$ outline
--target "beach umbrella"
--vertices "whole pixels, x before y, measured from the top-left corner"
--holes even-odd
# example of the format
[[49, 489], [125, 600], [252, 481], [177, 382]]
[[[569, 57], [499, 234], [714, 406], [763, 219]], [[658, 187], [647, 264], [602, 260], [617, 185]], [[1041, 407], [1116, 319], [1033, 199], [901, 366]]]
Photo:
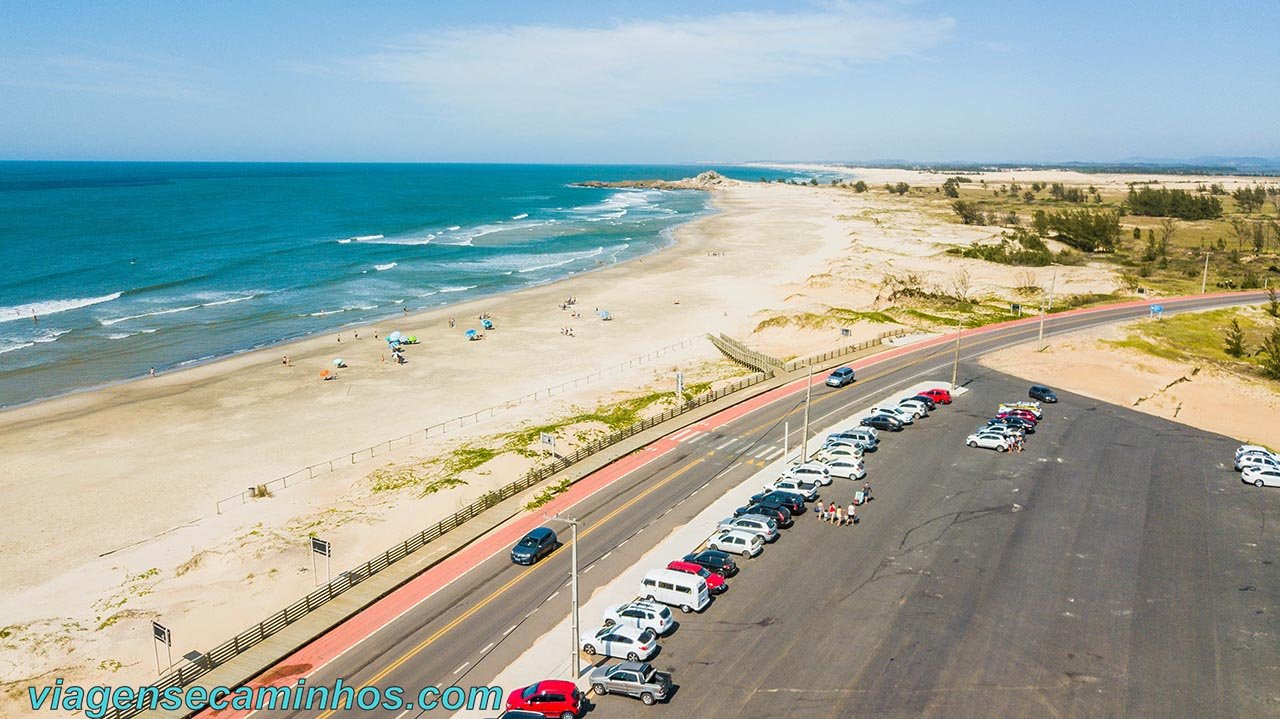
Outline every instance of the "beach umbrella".
[[325, 378], [329, 376], [330, 374], [330, 370], [326, 369], [324, 369], [319, 372], [321, 378]]
[[414, 344], [418, 342], [418, 338], [415, 336], [411, 336], [407, 339], [410, 344]]
[[336, 367], [341, 367], [345, 364], [342, 358], [335, 358], [331, 363]]
[[393, 342], [397, 342], [401, 341], [402, 335], [400, 331], [395, 331], [388, 335], [387, 340]]
[[465, 333], [468, 339], [474, 338], [479, 333], [474, 329], [468, 329]]

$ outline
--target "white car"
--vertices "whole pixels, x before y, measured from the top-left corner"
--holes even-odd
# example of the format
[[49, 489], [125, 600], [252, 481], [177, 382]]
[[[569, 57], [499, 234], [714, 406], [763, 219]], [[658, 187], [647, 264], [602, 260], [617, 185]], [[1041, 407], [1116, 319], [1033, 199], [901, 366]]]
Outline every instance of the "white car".
[[1006, 438], [998, 434], [987, 432], [970, 434], [966, 439], [966, 444], [970, 447], [979, 447], [991, 449], [995, 449], [1000, 452], [1007, 452], [1010, 448], [1010, 443]]
[[927, 416], [929, 412], [928, 404], [920, 400], [912, 398], [907, 398], [900, 401], [898, 407], [906, 409], [915, 413], [917, 417]]
[[993, 425], [986, 425], [978, 429], [974, 434], [989, 434], [998, 435], [1010, 440], [1017, 437], [1026, 435], [1020, 428], [999, 424]]
[[824, 486], [830, 485], [831, 481], [828, 468], [824, 464], [817, 462], [808, 462], [792, 467], [785, 472], [783, 476], [787, 478], [800, 479], [818, 484]]
[[826, 447], [819, 451], [814, 457], [815, 461], [820, 462], [830, 467], [830, 461], [837, 459], [860, 459], [863, 455], [861, 449], [855, 447], [839, 446]]
[[864, 443], [856, 440], [842, 439], [833, 439], [828, 441], [824, 444], [822, 449], [847, 448], [855, 450], [861, 455], [865, 450]]
[[893, 406], [881, 406], [874, 407], [870, 410], [873, 415], [878, 414], [886, 414], [899, 420], [905, 425], [913, 424], [915, 416], [913, 412]]
[[1280, 458], [1270, 453], [1250, 452], [1239, 456], [1235, 461], [1235, 469], [1239, 471], [1251, 466], [1262, 466], [1275, 468], [1280, 467]]
[[721, 531], [708, 542], [708, 548], [729, 553], [752, 557], [758, 556], [764, 549], [764, 541], [759, 535], [738, 530]]
[[818, 484], [807, 480], [790, 478], [785, 476], [763, 486], [765, 492], [778, 491], [783, 491], [798, 495], [806, 501], [812, 501], [818, 497]]
[[860, 459], [848, 459], [843, 458], [834, 460], [828, 464], [832, 477], [846, 478], [856, 480], [861, 480], [866, 477], [865, 462]]
[[765, 542], [772, 542], [779, 537], [776, 521], [762, 515], [747, 514], [736, 517], [731, 517], [721, 520], [716, 527], [721, 530], [738, 530], [759, 535]]
[[591, 656], [598, 654], [634, 661], [645, 661], [655, 654], [658, 646], [656, 633], [650, 629], [642, 629], [620, 624], [605, 626], [585, 638], [582, 642], [582, 651]]
[[1032, 401], [1018, 401], [1020, 402], [1000, 403], [997, 408], [997, 413], [1004, 413], [1016, 409], [1024, 410], [1031, 413], [1039, 421], [1043, 416], [1043, 412], [1040, 403]]
[[1235, 459], [1238, 460], [1242, 455], [1252, 453], [1276, 454], [1266, 447], [1258, 445], [1247, 445], [1241, 445], [1235, 452]]
[[668, 607], [652, 602], [638, 600], [629, 603], [611, 606], [604, 611], [603, 621], [605, 627], [610, 627], [616, 624], [641, 629], [648, 629], [660, 636], [667, 633], [674, 625], [673, 615]]
[[1241, 476], [1243, 482], [1248, 483], [1260, 488], [1265, 486], [1280, 487], [1280, 468], [1275, 467], [1249, 466], [1242, 471]]

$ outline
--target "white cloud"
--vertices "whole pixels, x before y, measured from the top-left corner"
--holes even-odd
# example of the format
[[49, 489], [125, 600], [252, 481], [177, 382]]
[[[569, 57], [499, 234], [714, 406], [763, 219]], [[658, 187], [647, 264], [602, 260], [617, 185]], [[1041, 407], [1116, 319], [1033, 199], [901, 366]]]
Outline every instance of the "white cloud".
[[813, 6], [799, 13], [741, 12], [702, 17], [622, 21], [606, 27], [588, 28], [541, 25], [459, 28], [406, 38], [377, 52], [342, 61], [341, 65], [360, 78], [402, 86], [428, 102], [436, 112], [493, 120], [494, 113], [516, 117], [609, 119], [690, 100], [721, 97], [738, 92], [778, 86], [789, 79], [836, 74], [852, 64], [918, 55], [948, 39], [955, 22], [947, 17], [916, 18], [876, 6], [853, 5], [841, 2]]
[[180, 66], [171, 58], [149, 56], [137, 53], [115, 53], [99, 55], [64, 53], [52, 55], [0, 58], [0, 86], [21, 87], [62, 91], [80, 94], [88, 93], [145, 98], [190, 101], [210, 99], [208, 93], [189, 79], [193, 69]]

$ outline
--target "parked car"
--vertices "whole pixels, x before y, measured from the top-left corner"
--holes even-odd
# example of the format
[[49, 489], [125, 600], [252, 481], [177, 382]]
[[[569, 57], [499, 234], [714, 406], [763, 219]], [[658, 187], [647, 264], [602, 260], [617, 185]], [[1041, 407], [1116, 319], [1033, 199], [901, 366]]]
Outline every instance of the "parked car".
[[918, 394], [906, 399], [918, 400], [926, 403], [929, 410], [932, 411], [936, 409], [938, 405], [937, 401], [927, 395], [922, 394]]
[[560, 544], [554, 531], [545, 527], [539, 527], [527, 533], [511, 550], [511, 561], [516, 564], [527, 565], [532, 565], [555, 550]]
[[1009, 440], [1001, 435], [990, 433], [977, 433], [967, 436], [966, 443], [970, 448], [979, 447], [991, 449], [995, 449], [1000, 452], [1007, 452], [1010, 448]]
[[995, 434], [1011, 439], [1022, 436], [1026, 433], [1022, 429], [1008, 425], [998, 423], [981, 426], [974, 432], [977, 434]]
[[860, 459], [842, 458], [835, 458], [828, 465], [831, 471], [831, 476], [856, 480], [863, 480], [866, 476], [865, 462]]
[[675, 624], [673, 616], [669, 608], [660, 604], [639, 600], [609, 607], [604, 611], [603, 620], [604, 626], [608, 627], [617, 624], [643, 629], [650, 629], [657, 635], [662, 636], [671, 630]]
[[1000, 418], [995, 418], [988, 421], [988, 426], [1003, 425], [1019, 428], [1029, 435], [1035, 433], [1036, 424], [1020, 417], [1010, 416]]
[[739, 530], [759, 535], [766, 542], [774, 542], [779, 536], [777, 523], [773, 520], [766, 516], [749, 514], [722, 519], [717, 525], [717, 528], [723, 530]]
[[1257, 445], [1252, 445], [1246, 444], [1238, 447], [1235, 452], [1235, 458], [1238, 460], [1242, 455], [1252, 453], [1260, 453], [1270, 455], [1277, 455], [1265, 446]]
[[685, 555], [683, 561], [697, 564], [722, 577], [732, 577], [737, 573], [738, 569], [735, 561], [729, 554], [721, 551], [708, 549], [703, 551]]
[[905, 425], [913, 424], [918, 413], [907, 409], [889, 405], [879, 405], [881, 406], [872, 407], [870, 411], [874, 414], [886, 414], [899, 420]]
[[1031, 414], [1035, 420], [1039, 421], [1043, 416], [1043, 411], [1041, 405], [1037, 402], [1023, 401], [1000, 403], [997, 408], [997, 412], [1001, 412], [1015, 410], [1022, 410]]
[[543, 714], [536, 712], [521, 710], [509, 710], [502, 713], [496, 719], [545, 719]]
[[615, 665], [599, 667], [592, 672], [589, 678], [592, 689], [598, 695], [619, 694], [638, 698], [647, 706], [669, 698], [673, 686], [670, 674], [656, 671], [648, 662], [623, 662]]
[[1247, 453], [1238, 458], [1235, 462], [1235, 470], [1241, 471], [1247, 468], [1257, 466], [1261, 467], [1280, 468], [1280, 457], [1271, 454], [1255, 453]]
[[742, 516], [748, 514], [755, 514], [764, 516], [774, 519], [780, 529], [788, 528], [794, 524], [790, 510], [783, 506], [772, 502], [760, 502], [742, 506], [735, 510], [735, 516]]
[[583, 708], [583, 696], [573, 682], [561, 680], [544, 680], [512, 692], [507, 696], [506, 707], [507, 711], [518, 710], [530, 711], [545, 717], [552, 717], [560, 719], [575, 719], [580, 716]]
[[830, 468], [830, 462], [840, 459], [855, 460], [860, 460], [863, 456], [863, 451], [856, 446], [840, 445], [824, 447], [814, 455], [814, 461], [821, 463]]
[[765, 491], [776, 491], [793, 493], [801, 497], [806, 501], [813, 501], [819, 497], [819, 487], [816, 482], [799, 479], [792, 479], [785, 476], [763, 487]]
[[778, 504], [785, 507], [794, 515], [803, 514], [806, 510], [805, 502], [803, 498], [793, 493], [787, 492], [781, 492], [767, 491], [753, 495], [750, 499], [751, 503], [764, 502], [770, 502]]
[[1049, 403], [1055, 403], [1059, 400], [1053, 390], [1043, 385], [1032, 385], [1029, 390], [1028, 394], [1031, 399]]
[[591, 657], [597, 654], [618, 658], [624, 658], [630, 661], [645, 661], [656, 653], [658, 646], [656, 633], [649, 629], [641, 629], [626, 625], [616, 624], [612, 626], [604, 626], [582, 640], [582, 651]]
[[826, 450], [832, 450], [840, 448], [854, 450], [859, 457], [864, 453], [865, 449], [861, 441], [848, 439], [837, 438], [827, 440], [819, 451]]
[[679, 608], [686, 613], [704, 610], [710, 603], [710, 594], [707, 583], [698, 576], [666, 569], [656, 569], [647, 573], [641, 583], [640, 596], [651, 602], [658, 602]]
[[952, 403], [952, 396], [949, 390], [941, 388], [932, 388], [919, 393], [928, 397], [941, 404], [948, 405]]
[[826, 486], [831, 484], [828, 468], [823, 464], [819, 462], [807, 462], [791, 467], [784, 472], [784, 477], [809, 481], [819, 485]]
[[1011, 417], [1023, 419], [1034, 424], [1038, 424], [1038, 421], [1034, 415], [1028, 411], [1020, 409], [1009, 409], [997, 413], [996, 417], [1001, 419]]
[[673, 560], [667, 565], [667, 569], [699, 576], [706, 582], [709, 592], [714, 595], [722, 593], [728, 589], [728, 584], [722, 576], [707, 569], [699, 564], [678, 560]]
[[719, 533], [708, 542], [708, 548], [750, 557], [758, 556], [763, 550], [764, 542], [759, 535], [738, 530], [730, 530]]
[[855, 382], [855, 373], [853, 369], [848, 367], [840, 367], [833, 371], [826, 380], [825, 384], [830, 387], [842, 387]]
[[1265, 486], [1280, 487], [1280, 467], [1255, 465], [1245, 467], [1241, 474], [1242, 481], [1252, 484], [1260, 488]]
[[904, 423], [896, 417], [885, 414], [874, 414], [859, 420], [862, 426], [896, 432], [904, 429]]
[[856, 443], [865, 451], [873, 451], [879, 446], [879, 431], [871, 427], [859, 427], [857, 428], [831, 434], [826, 439], [827, 444], [839, 441], [852, 442]]
[[929, 415], [929, 405], [923, 400], [918, 400], [914, 398], [906, 398], [898, 402], [897, 408], [912, 412], [916, 418], [921, 418]]

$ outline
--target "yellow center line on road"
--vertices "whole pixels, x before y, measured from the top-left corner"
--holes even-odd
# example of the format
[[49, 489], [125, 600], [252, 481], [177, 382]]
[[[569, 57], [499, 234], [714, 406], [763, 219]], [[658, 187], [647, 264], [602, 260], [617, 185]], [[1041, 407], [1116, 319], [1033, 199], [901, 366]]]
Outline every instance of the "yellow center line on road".
[[[537, 569], [547, 566], [546, 562], [535, 565], [525, 570], [407, 652], [363, 684], [361, 688], [374, 685], [469, 618], [520, 582]], [[584, 538], [625, 510], [704, 461], [699, 457], [612, 511], [579, 534], [579, 540]], [[320, 714], [317, 719], [327, 719], [337, 711], [331, 708]], [[564, 549], [563, 545], [552, 553], [549, 558]]]

